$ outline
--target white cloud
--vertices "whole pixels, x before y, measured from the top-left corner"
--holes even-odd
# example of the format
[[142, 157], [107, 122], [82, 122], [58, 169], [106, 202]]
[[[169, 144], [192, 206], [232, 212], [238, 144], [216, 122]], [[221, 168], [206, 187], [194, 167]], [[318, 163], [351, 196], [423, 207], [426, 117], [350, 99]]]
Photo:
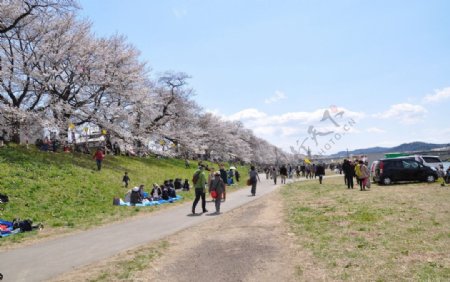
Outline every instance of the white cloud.
[[220, 114], [220, 110], [218, 109], [206, 109], [205, 111], [206, 113], [210, 113], [217, 116], [223, 116]]
[[386, 131], [382, 129], [375, 127], [370, 127], [372, 128], [368, 128], [366, 131], [369, 133], [385, 133]]
[[302, 133], [300, 128], [296, 127], [281, 127], [281, 133], [282, 137], [290, 137], [297, 136]]
[[434, 90], [434, 94], [429, 94], [424, 97], [424, 101], [428, 103], [437, 103], [447, 99], [450, 99], [450, 87], [446, 87], [448, 88], [438, 89]]
[[180, 19], [186, 16], [188, 12], [187, 11], [186, 9], [181, 9], [176, 8], [172, 9], [172, 11], [173, 13], [177, 19]]
[[282, 92], [278, 90], [276, 90], [274, 96], [273, 96], [269, 98], [264, 101], [267, 104], [271, 104], [287, 98], [287, 96]]
[[267, 114], [258, 110], [253, 108], [249, 108], [236, 113], [230, 116], [226, 117], [224, 117], [225, 119], [234, 121], [235, 120], [244, 120], [259, 119], [266, 118], [267, 116]]
[[261, 136], [268, 136], [275, 135], [277, 131], [278, 131], [276, 127], [268, 126], [259, 126], [261, 127], [257, 127], [251, 128], [256, 135]]
[[[300, 127], [305, 128], [309, 125], [313, 125], [319, 123], [323, 126], [330, 124], [336, 127], [333, 123], [333, 121], [342, 126], [350, 119], [357, 120], [364, 118], [366, 114], [359, 112], [353, 112], [344, 108], [337, 108], [332, 110], [323, 108], [310, 112], [291, 112], [279, 115], [273, 115], [271, 116], [263, 112], [253, 108], [245, 109], [230, 116], [222, 118], [229, 120], [239, 120], [248, 122], [256, 126], [279, 126]], [[330, 117], [321, 122], [327, 109]], [[342, 112], [342, 116], [338, 114]]]
[[[308, 146], [312, 146], [317, 149], [327, 143], [331, 137], [338, 143], [342, 141], [346, 135], [361, 133], [357, 128], [360, 120], [366, 117], [366, 113], [356, 112], [343, 108], [332, 106], [328, 108], [323, 108], [307, 112], [291, 112], [278, 115], [271, 115], [254, 108], [245, 109], [229, 116], [222, 116], [223, 119], [232, 121], [239, 120], [243, 122], [246, 128], [250, 129], [258, 136], [265, 139], [278, 146], [284, 146], [285, 149], [291, 146], [298, 147], [297, 140], [303, 141], [305, 137], [308, 138]], [[311, 132], [307, 132], [310, 125], [318, 133], [330, 133], [325, 136], [318, 135], [319, 146], [317, 146], [311, 138]]]
[[391, 106], [387, 111], [373, 115], [375, 118], [384, 119], [394, 119], [399, 121], [404, 124], [414, 124], [419, 122], [423, 120], [425, 116], [428, 111], [424, 107], [420, 105], [415, 105], [407, 103], [403, 103], [401, 104], [396, 104]]

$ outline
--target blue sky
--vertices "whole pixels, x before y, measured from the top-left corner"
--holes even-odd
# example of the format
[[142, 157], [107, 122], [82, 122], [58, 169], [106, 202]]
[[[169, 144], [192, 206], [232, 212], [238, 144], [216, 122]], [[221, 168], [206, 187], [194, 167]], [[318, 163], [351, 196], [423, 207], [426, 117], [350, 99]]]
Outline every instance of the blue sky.
[[[374, 146], [394, 146], [405, 142], [420, 141], [439, 143], [450, 143], [450, 120], [448, 112], [450, 104], [450, 1], [359, 1], [351, 0], [333, 1], [193, 0], [151, 1], [145, 0], [119, 1], [81, 0], [81, 16], [89, 19], [97, 36], [108, 36], [116, 33], [125, 35], [142, 53], [142, 60], [147, 61], [155, 73], [171, 70], [185, 72], [192, 76], [190, 84], [196, 91], [195, 100], [207, 110], [231, 120], [239, 119], [257, 135], [289, 152], [291, 147], [301, 152], [300, 143], [314, 151], [330, 153]], [[330, 118], [321, 121], [327, 112]]]

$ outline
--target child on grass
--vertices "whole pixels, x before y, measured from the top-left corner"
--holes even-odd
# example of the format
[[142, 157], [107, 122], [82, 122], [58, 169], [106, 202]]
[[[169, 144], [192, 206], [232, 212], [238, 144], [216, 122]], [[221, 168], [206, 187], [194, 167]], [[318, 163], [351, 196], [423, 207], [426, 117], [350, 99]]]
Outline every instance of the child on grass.
[[123, 177], [123, 181], [122, 179], [125, 188], [129, 187], [128, 186], [128, 182], [129, 184], [130, 179], [128, 175], [128, 171], [127, 173], [126, 171]]

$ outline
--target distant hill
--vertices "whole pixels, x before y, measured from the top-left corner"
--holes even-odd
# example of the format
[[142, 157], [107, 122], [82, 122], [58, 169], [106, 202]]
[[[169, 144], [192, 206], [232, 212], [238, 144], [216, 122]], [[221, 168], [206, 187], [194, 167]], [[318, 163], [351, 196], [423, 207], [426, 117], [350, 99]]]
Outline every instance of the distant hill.
[[405, 143], [398, 146], [389, 148], [387, 147], [374, 147], [362, 149], [357, 149], [352, 151], [346, 152], [348, 151], [341, 151], [331, 156], [333, 157], [344, 157], [348, 154], [357, 155], [367, 154], [380, 153], [403, 152], [426, 151], [439, 148], [448, 147], [450, 146], [450, 144], [436, 144], [421, 142], [413, 142], [411, 143]]

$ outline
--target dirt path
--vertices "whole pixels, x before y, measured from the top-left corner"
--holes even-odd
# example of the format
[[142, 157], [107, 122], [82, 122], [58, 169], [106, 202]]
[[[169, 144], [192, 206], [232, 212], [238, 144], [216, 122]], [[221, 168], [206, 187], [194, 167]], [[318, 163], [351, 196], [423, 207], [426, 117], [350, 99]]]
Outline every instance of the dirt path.
[[[184, 230], [166, 238], [169, 247], [165, 250], [163, 255], [139, 272], [132, 274], [131, 281], [266, 281], [322, 281], [320, 269], [316, 268], [309, 254], [301, 250], [296, 246], [292, 235], [288, 231], [284, 219], [281, 197], [278, 190], [246, 205], [215, 217], [214, 219]], [[90, 266], [59, 277], [53, 281], [92, 280], [102, 272], [108, 269], [116, 259], [112, 258], [107, 262]], [[128, 254], [120, 254], [121, 258]]]
[[[282, 216], [282, 205], [277, 192], [273, 194], [222, 216], [211, 222], [186, 230], [170, 240], [171, 247], [167, 255], [161, 258], [150, 270], [137, 274], [137, 278], [147, 279], [155, 281], [293, 281], [295, 271], [291, 260], [293, 253], [290, 247], [290, 239], [286, 231]], [[172, 268], [176, 265], [176, 271], [165, 271]]]

